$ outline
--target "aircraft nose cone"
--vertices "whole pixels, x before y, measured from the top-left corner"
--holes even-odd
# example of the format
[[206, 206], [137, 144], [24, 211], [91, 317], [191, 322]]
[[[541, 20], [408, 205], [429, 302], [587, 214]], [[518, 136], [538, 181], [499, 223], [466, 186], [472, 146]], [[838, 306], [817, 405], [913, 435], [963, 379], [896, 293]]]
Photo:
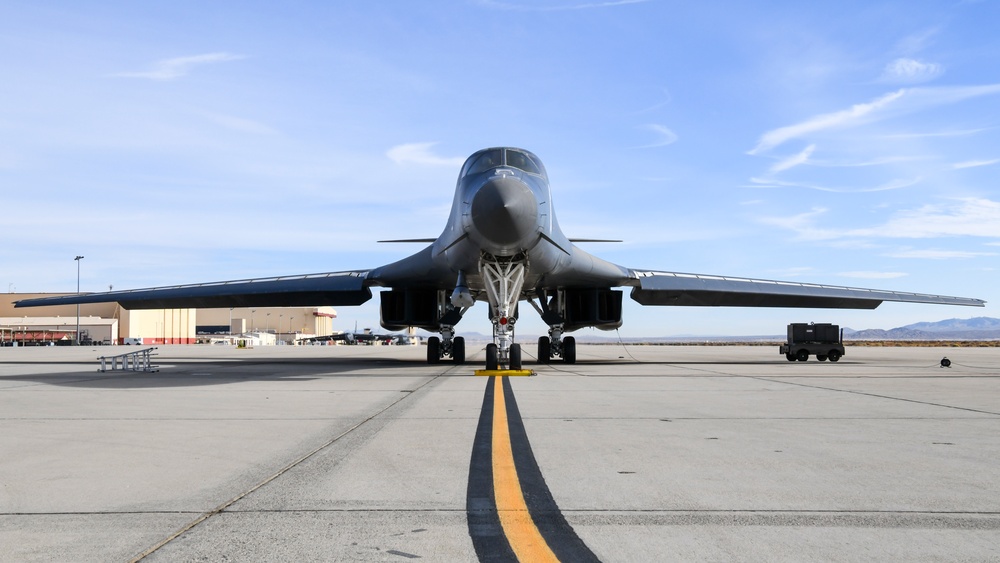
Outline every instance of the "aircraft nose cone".
[[507, 177], [498, 177], [490, 180], [477, 191], [471, 204], [471, 219], [477, 230], [490, 241], [503, 245], [512, 245], [537, 229], [537, 220], [538, 204], [534, 195], [527, 185], [515, 178]]

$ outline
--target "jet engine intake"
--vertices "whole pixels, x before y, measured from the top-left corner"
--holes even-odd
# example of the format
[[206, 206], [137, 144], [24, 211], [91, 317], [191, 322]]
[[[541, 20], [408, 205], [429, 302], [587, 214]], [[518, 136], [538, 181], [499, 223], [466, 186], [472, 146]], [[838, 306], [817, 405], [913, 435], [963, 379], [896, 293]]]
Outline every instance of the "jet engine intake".
[[439, 290], [432, 288], [407, 288], [381, 292], [380, 324], [383, 328], [393, 331], [403, 330], [408, 327], [416, 327], [431, 331], [437, 331], [441, 325], [442, 311], [439, 305]]
[[565, 320], [565, 331], [569, 332], [586, 327], [593, 327], [603, 330], [613, 330], [619, 328], [622, 324], [622, 291], [602, 288], [590, 289], [566, 289], [564, 296], [565, 301], [562, 313]]

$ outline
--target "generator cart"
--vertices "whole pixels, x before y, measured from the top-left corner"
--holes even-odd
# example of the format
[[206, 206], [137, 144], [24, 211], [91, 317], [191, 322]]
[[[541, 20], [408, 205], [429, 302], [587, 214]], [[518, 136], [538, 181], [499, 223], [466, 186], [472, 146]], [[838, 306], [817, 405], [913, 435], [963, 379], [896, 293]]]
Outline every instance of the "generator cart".
[[843, 344], [843, 332], [838, 325], [827, 323], [792, 323], [787, 326], [787, 342], [779, 347], [779, 353], [784, 354], [788, 361], [807, 361], [810, 355], [815, 355], [818, 360], [836, 362], [845, 354], [845, 348]]

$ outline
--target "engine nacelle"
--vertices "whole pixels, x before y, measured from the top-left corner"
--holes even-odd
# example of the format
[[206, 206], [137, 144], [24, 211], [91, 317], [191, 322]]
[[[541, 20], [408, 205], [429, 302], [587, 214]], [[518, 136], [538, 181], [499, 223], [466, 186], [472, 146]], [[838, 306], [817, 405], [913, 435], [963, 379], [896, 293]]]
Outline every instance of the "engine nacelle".
[[561, 314], [564, 321], [564, 330], [568, 332], [587, 327], [593, 327], [603, 330], [613, 330], [619, 328], [622, 324], [622, 291], [602, 288], [586, 289], [568, 289], [564, 290]]
[[433, 288], [407, 288], [381, 292], [380, 324], [384, 328], [391, 331], [398, 331], [410, 327], [420, 328], [433, 332], [439, 331], [441, 324], [441, 319], [444, 314], [443, 299], [443, 291]]

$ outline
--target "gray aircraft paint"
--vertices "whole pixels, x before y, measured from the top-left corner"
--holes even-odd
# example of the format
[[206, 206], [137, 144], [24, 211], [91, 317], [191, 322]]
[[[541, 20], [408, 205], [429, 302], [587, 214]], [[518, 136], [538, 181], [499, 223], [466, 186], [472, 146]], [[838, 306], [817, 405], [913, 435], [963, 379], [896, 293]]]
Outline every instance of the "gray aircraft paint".
[[[444, 318], [430, 328], [441, 331], [445, 342], [440, 355], [451, 355], [455, 326], [471, 300], [489, 302], [501, 363], [508, 361], [512, 345], [514, 310], [497, 300], [502, 291], [517, 288], [508, 301], [531, 303], [550, 327], [552, 355], [562, 355], [563, 334], [587, 325], [606, 329], [620, 326], [621, 318], [567, 323], [562, 293], [579, 289], [608, 290], [630, 286], [632, 299], [644, 305], [680, 306], [795, 307], [873, 309], [885, 301], [984, 306], [984, 300], [902, 292], [625, 268], [578, 249], [559, 227], [547, 175], [541, 161], [527, 150], [505, 147], [480, 150], [468, 158], [460, 173], [449, 218], [441, 235], [422, 250], [406, 258], [374, 269], [209, 283], [53, 297], [17, 301], [17, 307], [104, 302], [118, 302], [126, 309], [269, 306], [356, 306], [370, 299], [372, 286], [406, 291], [409, 287], [437, 291], [434, 298]], [[465, 284], [456, 289], [460, 271]]]

